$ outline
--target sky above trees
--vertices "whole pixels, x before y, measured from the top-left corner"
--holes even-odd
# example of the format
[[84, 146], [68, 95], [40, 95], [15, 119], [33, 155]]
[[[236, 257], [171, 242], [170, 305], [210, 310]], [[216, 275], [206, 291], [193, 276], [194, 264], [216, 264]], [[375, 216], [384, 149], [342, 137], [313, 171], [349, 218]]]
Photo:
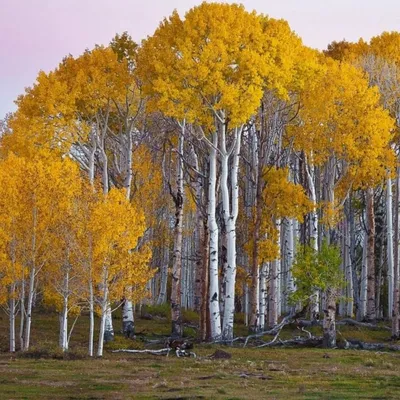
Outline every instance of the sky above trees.
[[[78, 55], [95, 44], [107, 44], [116, 33], [129, 32], [135, 41], [139, 41], [147, 36], [152, 34], [162, 18], [171, 14], [175, 7], [181, 14], [194, 6], [200, 4], [201, 0], [112, 0], [34, 0], [0, 0], [0, 47], [1, 51], [0, 74], [0, 119], [8, 112], [16, 110], [13, 102], [19, 94], [23, 93], [24, 88], [32, 83], [40, 69], [47, 71], [55, 68], [63, 57], [68, 54]], [[361, 36], [367, 40], [383, 31], [397, 30], [400, 25], [400, 3], [396, 0], [300, 0], [267, 1], [263, 0], [241, 0], [248, 10], [255, 9], [272, 17], [287, 19], [290, 25], [302, 38], [306, 45], [322, 49], [331, 41], [345, 39], [354, 41]]]

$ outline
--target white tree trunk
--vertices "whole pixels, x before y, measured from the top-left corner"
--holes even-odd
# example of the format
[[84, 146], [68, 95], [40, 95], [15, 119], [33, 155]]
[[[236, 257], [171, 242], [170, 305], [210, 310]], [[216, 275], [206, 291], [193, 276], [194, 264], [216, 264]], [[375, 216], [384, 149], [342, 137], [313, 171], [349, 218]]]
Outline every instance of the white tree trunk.
[[288, 296], [295, 291], [294, 279], [292, 274], [292, 270], [294, 258], [294, 254], [295, 234], [295, 224], [293, 219], [288, 219], [288, 232], [287, 255], [287, 269], [288, 267], [287, 276], [287, 294]]
[[122, 309], [122, 314], [123, 332], [124, 336], [128, 338], [133, 338], [135, 333], [133, 306], [133, 305], [131, 300], [125, 300]]
[[106, 318], [106, 305], [104, 305], [102, 309], [102, 313], [100, 323], [100, 330], [99, 335], [98, 348], [97, 355], [98, 357], [102, 357], [103, 355], [104, 341], [104, 337]]
[[221, 339], [221, 327], [219, 303], [219, 289], [218, 266], [218, 242], [219, 232], [216, 217], [216, 191], [217, 169], [217, 153], [218, 137], [217, 132], [213, 132], [213, 147], [210, 148], [209, 159], [209, 180], [207, 213], [208, 217], [209, 241], [210, 272], [209, 279], [209, 299], [210, 321], [210, 340], [217, 340]]
[[[318, 252], [318, 223], [317, 204], [317, 200], [315, 184], [315, 172], [313, 164], [308, 165], [306, 160], [306, 170], [308, 182], [310, 193], [310, 198], [312, 202], [313, 206], [312, 210], [310, 214], [309, 233], [310, 239], [310, 243], [315, 252]], [[314, 294], [311, 304], [310, 310], [312, 319], [318, 315], [320, 310], [319, 303], [319, 299], [320, 295], [318, 289]]]
[[392, 209], [393, 205], [392, 184], [390, 176], [387, 180], [386, 203], [387, 232], [387, 259], [388, 271], [387, 275], [388, 283], [388, 312], [389, 318], [392, 318], [393, 302], [394, 276], [394, 270], [393, 247], [393, 218]]
[[367, 236], [367, 309], [366, 318], [370, 321], [374, 321], [376, 318], [376, 299], [375, 276], [375, 236], [376, 232], [375, 225], [374, 198], [374, 188], [366, 188], [366, 215], [368, 223]]
[[20, 321], [19, 332], [20, 350], [23, 351], [25, 347], [24, 342], [25, 344], [24, 337], [25, 315], [26, 310], [25, 309], [25, 280], [23, 276], [21, 283], [20, 305]]
[[24, 346], [24, 350], [26, 351], [29, 349], [30, 343], [31, 326], [32, 314], [33, 299], [34, 293], [34, 289], [35, 275], [36, 269], [32, 266], [30, 273], [29, 284], [28, 297], [28, 301], [26, 313], [25, 329]]
[[126, 149], [127, 167], [127, 174], [125, 182], [126, 192], [126, 196], [128, 200], [130, 200], [131, 194], [132, 183], [133, 173], [132, 169], [133, 159], [133, 143], [132, 132], [127, 132], [128, 138], [128, 144]]
[[69, 272], [67, 269], [64, 276], [62, 292], [63, 298], [63, 306], [62, 310], [60, 314], [60, 325], [59, 340], [59, 344], [61, 348], [64, 352], [68, 350], [68, 309], [69, 287]]
[[276, 260], [277, 276], [277, 294], [276, 292], [277, 298], [276, 302], [277, 304], [277, 318], [281, 317], [282, 311], [282, 273], [281, 268], [282, 270], [281, 257], [281, 219], [277, 219], [276, 221], [277, 237], [278, 259]]
[[391, 310], [392, 318], [392, 338], [399, 338], [399, 211], [400, 189], [400, 169], [399, 166], [396, 170], [395, 212], [394, 225], [394, 247], [393, 251], [394, 255], [394, 271], [393, 305], [393, 309]]
[[93, 284], [91, 280], [89, 283], [89, 319], [90, 317], [89, 326], [89, 342], [88, 353], [90, 357], [93, 357], [94, 353], [94, 301]]
[[258, 329], [259, 331], [263, 331], [265, 327], [266, 312], [267, 296], [267, 283], [268, 265], [267, 263], [263, 263], [260, 273], [259, 286], [259, 320]]
[[105, 335], [106, 331], [110, 327], [107, 327], [107, 318], [111, 313], [111, 308], [109, 303], [108, 294], [108, 288], [107, 284], [108, 278], [108, 272], [105, 267], [103, 273], [103, 278], [102, 287], [103, 291], [101, 303], [101, 318], [99, 335], [97, 357], [103, 357], [103, 352], [105, 339]]
[[112, 317], [112, 311], [110, 302], [107, 303], [105, 319], [104, 336], [104, 340], [106, 343], [110, 342], [114, 340], [114, 333]]
[[238, 180], [241, 137], [242, 128], [235, 128], [235, 144], [233, 150], [233, 156], [232, 165], [230, 173], [231, 181], [231, 203], [230, 201], [228, 183], [228, 168], [229, 154], [226, 153], [225, 132], [223, 126], [222, 133], [222, 137], [221, 146], [222, 150], [221, 171], [221, 184], [223, 207], [223, 211], [225, 223], [227, 240], [227, 258], [226, 281], [226, 287], [224, 308], [223, 329], [223, 336], [224, 340], [233, 340], [233, 333], [235, 302], [236, 262], [236, 221], [238, 216], [239, 206], [239, 185]]
[[346, 276], [346, 287], [347, 291], [346, 295], [347, 299], [347, 306], [346, 313], [348, 317], [353, 317], [354, 301], [353, 281], [352, 272], [352, 262], [350, 254], [351, 243], [350, 230], [350, 223], [346, 217], [345, 224], [345, 255], [344, 260], [345, 258]]
[[15, 352], [16, 350], [15, 326], [15, 313], [16, 309], [15, 292], [15, 283], [12, 283], [10, 289], [9, 311], [9, 348], [10, 352]]
[[268, 300], [269, 298], [268, 317], [268, 324], [270, 328], [274, 327], [278, 322], [279, 313], [280, 293], [280, 271], [281, 267], [280, 256], [280, 219], [275, 220], [275, 224], [277, 231], [277, 245], [279, 249], [278, 258], [271, 263], [270, 272], [270, 278], [269, 293]]
[[61, 347], [63, 351], [64, 352], [68, 350], [68, 297], [64, 298], [64, 303], [62, 312], [61, 317], [60, 335], [61, 343]]
[[90, 184], [93, 185], [94, 184], [95, 174], [95, 155], [97, 147], [96, 144], [95, 136], [95, 132], [92, 131], [90, 135], [91, 146], [89, 154], [88, 164], [89, 164], [88, 168], [89, 178]]
[[171, 299], [171, 324], [172, 331], [171, 333], [173, 337], [181, 337], [183, 333], [181, 310], [182, 286], [181, 287], [182, 273], [182, 254], [183, 232], [183, 211], [184, 199], [183, 164], [182, 157], [184, 146], [185, 121], [182, 122], [179, 138], [177, 159], [176, 182], [176, 191], [174, 195], [171, 191], [175, 206], [174, 246], [172, 274]]
[[360, 307], [359, 311], [358, 320], [362, 320], [366, 317], [367, 303], [367, 233], [364, 231], [363, 249], [362, 258], [361, 276], [360, 283]]

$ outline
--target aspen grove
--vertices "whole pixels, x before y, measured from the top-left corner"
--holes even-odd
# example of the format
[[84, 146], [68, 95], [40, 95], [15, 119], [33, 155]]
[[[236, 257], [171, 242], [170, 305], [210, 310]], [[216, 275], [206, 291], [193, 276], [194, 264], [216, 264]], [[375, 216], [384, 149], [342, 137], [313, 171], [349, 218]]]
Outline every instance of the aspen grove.
[[[9, 318], [9, 351], [29, 351], [36, 310], [43, 306], [59, 313], [59, 347], [67, 352], [77, 318], [88, 318], [87, 349], [89, 356], [103, 356], [105, 343], [112, 341], [119, 330], [128, 338], [135, 339], [135, 314], [145, 305], [170, 305], [170, 335], [175, 339], [184, 336], [183, 310], [192, 310], [198, 314], [198, 340], [231, 344], [236, 340], [237, 315], [242, 315], [250, 337], [279, 331], [283, 325], [295, 318], [322, 325], [324, 347], [335, 347], [337, 319], [373, 324], [384, 319], [391, 322], [393, 340], [400, 337], [399, 317], [400, 89], [400, 32], [385, 32], [367, 42], [332, 42], [323, 53], [305, 46], [286, 21], [247, 11], [242, 5], [204, 2], [181, 17], [176, 11], [162, 21], [153, 35], [135, 44], [127, 32], [116, 35], [108, 46], [97, 46], [77, 57], [66, 56], [53, 72], [40, 72], [35, 83], [16, 100], [17, 111], [8, 115], [1, 125], [0, 155], [0, 303]], [[122, 312], [122, 327], [115, 326], [115, 312]]]

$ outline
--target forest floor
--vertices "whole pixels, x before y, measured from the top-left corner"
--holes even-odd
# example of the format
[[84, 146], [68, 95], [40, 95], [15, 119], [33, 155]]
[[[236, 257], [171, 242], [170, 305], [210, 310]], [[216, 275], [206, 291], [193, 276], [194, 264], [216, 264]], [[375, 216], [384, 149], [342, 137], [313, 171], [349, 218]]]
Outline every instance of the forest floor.
[[[400, 352], [379, 352], [355, 350], [327, 350], [315, 348], [278, 348], [230, 347], [221, 345], [195, 344], [196, 358], [177, 358], [172, 351], [169, 357], [144, 354], [112, 353], [113, 349], [129, 348], [144, 349], [142, 338], [158, 338], [169, 333], [169, 321], [161, 316], [153, 320], [137, 319], [137, 340], [125, 340], [118, 331], [114, 341], [106, 346], [105, 356], [100, 359], [90, 359], [85, 356], [87, 336], [87, 316], [79, 319], [71, 339], [71, 352], [65, 357], [57, 348], [58, 319], [56, 314], [42, 312], [33, 315], [32, 349], [28, 353], [11, 355], [7, 351], [7, 320], [5, 314], [0, 314], [0, 399], [113, 399], [312, 399], [400, 399]], [[387, 342], [391, 333], [383, 329], [371, 331], [354, 327], [340, 327], [343, 337], [372, 342]], [[231, 359], [212, 359], [208, 357], [218, 349], [231, 353]], [[305, 334], [288, 327], [281, 334], [284, 339]], [[246, 334], [246, 327], [239, 327], [237, 335]], [[185, 319], [189, 322], [196, 316], [188, 312]], [[114, 321], [116, 331], [121, 322], [118, 316]], [[186, 335], [194, 334], [193, 329], [186, 329]], [[315, 335], [319, 328], [313, 328]]]

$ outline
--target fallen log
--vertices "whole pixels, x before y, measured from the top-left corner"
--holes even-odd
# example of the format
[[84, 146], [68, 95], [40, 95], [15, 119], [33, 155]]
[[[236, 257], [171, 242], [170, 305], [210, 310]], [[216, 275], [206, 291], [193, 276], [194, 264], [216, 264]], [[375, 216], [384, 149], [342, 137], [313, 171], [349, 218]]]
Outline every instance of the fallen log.
[[112, 353], [118, 353], [122, 352], [127, 353], [144, 354], [163, 355], [167, 355], [168, 357], [170, 350], [171, 352], [171, 348], [162, 348], [164, 349], [155, 350], [151, 350], [147, 349], [143, 350], [125, 349], [123, 349], [113, 350]]
[[368, 351], [400, 351], [400, 345], [394, 345], [383, 343], [370, 343], [359, 341], [360, 340], [347, 339], [345, 342], [344, 348], [347, 349], [370, 350]]
[[349, 318], [345, 318], [347, 319], [343, 319], [336, 322], [336, 325], [347, 325], [359, 327], [363, 328], [367, 328], [373, 330], [386, 330], [390, 331], [391, 329], [390, 327], [386, 326], [379, 326], [375, 324], [371, 323], [362, 322]]
[[[173, 348], [169, 347], [170, 348], [165, 348], [157, 350], [151, 350], [147, 349], [143, 350], [125, 349], [123, 349], [113, 350], [112, 353], [121, 353], [121, 352], [125, 353], [142, 354], [163, 355], [169, 356], [170, 351], [174, 350]], [[177, 357], [192, 357], [196, 358], [197, 357], [196, 353], [187, 351], [178, 347], [178, 348], [175, 349], [175, 353]]]
[[[381, 326], [371, 323], [357, 321], [353, 319], [349, 318], [344, 318], [346, 319], [338, 320], [336, 321], [336, 325], [339, 326], [346, 326], [344, 325], [352, 326], [374, 330], [385, 330], [390, 331], [391, 329], [390, 327], [382, 325]], [[296, 319], [296, 324], [300, 327], [305, 327], [322, 326], [322, 321], [316, 320], [310, 320], [298, 319], [297, 321]]]

